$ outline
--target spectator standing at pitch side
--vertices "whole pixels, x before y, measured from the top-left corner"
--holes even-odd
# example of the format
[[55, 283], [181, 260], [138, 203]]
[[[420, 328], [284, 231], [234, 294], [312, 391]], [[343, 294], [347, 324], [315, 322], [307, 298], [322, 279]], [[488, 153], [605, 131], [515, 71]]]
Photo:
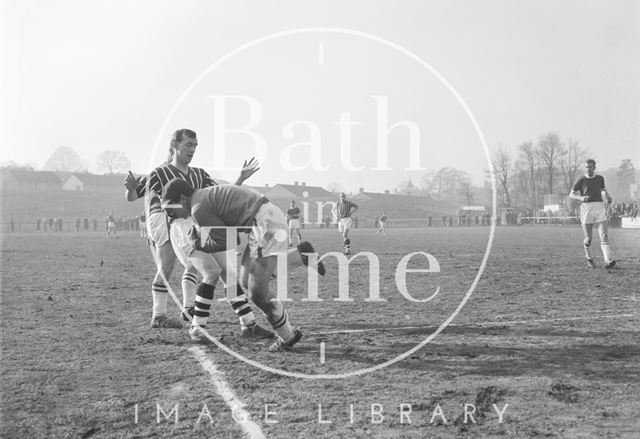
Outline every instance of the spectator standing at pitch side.
[[611, 253], [607, 230], [607, 220], [606, 207], [602, 196], [606, 199], [607, 204], [611, 204], [612, 198], [605, 188], [604, 177], [595, 173], [596, 163], [594, 159], [588, 159], [585, 163], [586, 174], [578, 179], [569, 195], [571, 199], [582, 201], [580, 215], [584, 237], [583, 246], [588, 265], [592, 268], [597, 267], [591, 255], [591, 248], [593, 225], [597, 225], [600, 238], [601, 250], [604, 256], [605, 268], [609, 269], [615, 265], [616, 261], [611, 258]]
[[338, 231], [343, 235], [344, 251], [345, 255], [351, 255], [351, 242], [349, 236], [349, 232], [352, 226], [352, 220], [351, 215], [358, 210], [358, 205], [346, 199], [346, 195], [343, 191], [340, 195], [340, 201], [335, 205], [334, 211], [338, 220]]
[[36, 221], [36, 230], [39, 232], [41, 229], [41, 222], [42, 222], [41, 218], [37, 218]]

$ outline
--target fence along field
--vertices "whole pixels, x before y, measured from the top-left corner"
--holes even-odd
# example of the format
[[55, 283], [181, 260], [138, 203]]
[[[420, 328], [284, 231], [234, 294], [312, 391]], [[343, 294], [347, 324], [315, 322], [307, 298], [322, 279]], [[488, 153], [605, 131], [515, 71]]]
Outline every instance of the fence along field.
[[[581, 252], [581, 231], [576, 227], [498, 227], [486, 270], [469, 303], [443, 333], [409, 358], [374, 373], [340, 380], [298, 380], [258, 370], [209, 345], [202, 348], [259, 430], [265, 437], [457, 437], [461, 435], [632, 437], [640, 430], [638, 393], [640, 389], [640, 363], [638, 301], [640, 234], [635, 230], [613, 229], [610, 233], [619, 266], [618, 270], [587, 270]], [[246, 433], [193, 352], [185, 330], [149, 330], [150, 306], [149, 282], [155, 269], [148, 250], [132, 231], [110, 241], [92, 232], [50, 234], [2, 234], [2, 437], [246, 437]], [[305, 330], [305, 337], [295, 351], [282, 356], [267, 354], [265, 343], [242, 340], [233, 314], [227, 305], [216, 303], [211, 331], [232, 349], [271, 366], [306, 372], [338, 372], [378, 364], [405, 350], [432, 332], [457, 300], [458, 289], [468, 284], [481, 258], [488, 229], [481, 227], [389, 229], [387, 237], [377, 237], [372, 229], [353, 230], [354, 251], [369, 249], [381, 260], [381, 297], [388, 299], [383, 305], [363, 302], [369, 292], [365, 261], [353, 262], [350, 279], [351, 304], [332, 301], [337, 295], [335, 279], [320, 280], [321, 303], [303, 302], [305, 281], [299, 272], [288, 279], [292, 301], [286, 304], [292, 319]], [[414, 245], [432, 253], [441, 264], [441, 295], [420, 309], [404, 300], [395, 289], [392, 268]], [[336, 230], [305, 230], [304, 237], [316, 243], [320, 253], [341, 249], [341, 240]], [[410, 291], [420, 294], [421, 281], [408, 277]], [[325, 363], [320, 363], [320, 345], [325, 343]], [[179, 280], [176, 272], [171, 284], [177, 289]], [[225, 295], [219, 286], [216, 297]], [[330, 272], [338, 266], [329, 262]]]

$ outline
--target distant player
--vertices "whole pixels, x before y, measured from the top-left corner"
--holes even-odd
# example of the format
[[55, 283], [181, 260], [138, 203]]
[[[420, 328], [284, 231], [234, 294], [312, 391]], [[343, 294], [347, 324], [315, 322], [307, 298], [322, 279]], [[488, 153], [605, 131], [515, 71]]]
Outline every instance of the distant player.
[[378, 226], [377, 235], [386, 235], [386, 230], [387, 220], [388, 218], [385, 211], [383, 214], [379, 217], [378, 222]]
[[[302, 338], [302, 332], [297, 328], [292, 328], [283, 305], [277, 298], [275, 292], [270, 290], [269, 283], [277, 267], [277, 254], [285, 254], [290, 265], [308, 265], [308, 253], [314, 253], [313, 247], [307, 242], [300, 244], [296, 250], [288, 249], [286, 217], [282, 211], [261, 194], [241, 186], [223, 185], [196, 190], [183, 180], [174, 179], [163, 190], [162, 204], [168, 215], [173, 218], [188, 218], [190, 215], [199, 227], [242, 227], [250, 231], [247, 248], [240, 275], [241, 283], [246, 283], [252, 301], [262, 310], [278, 336], [277, 340], [269, 347], [270, 351], [288, 350]], [[226, 230], [212, 229], [208, 236], [204, 247], [200, 246], [200, 238], [194, 234], [196, 246], [207, 252], [227, 251]], [[203, 288], [198, 291], [199, 298], [195, 301], [211, 301], [214, 292], [209, 288]], [[325, 272], [324, 266], [319, 262], [315, 267], [322, 276]], [[208, 315], [208, 309], [202, 309], [201, 316]], [[197, 325], [192, 331], [200, 331]]]
[[106, 219], [107, 225], [107, 237], [109, 238], [113, 234], [114, 238], [117, 235], [115, 219], [112, 212], [110, 212]]
[[346, 195], [343, 191], [340, 195], [340, 200], [336, 205], [333, 212], [336, 214], [338, 222], [338, 231], [343, 235], [344, 251], [345, 255], [351, 255], [351, 242], [349, 238], [349, 232], [352, 226], [352, 220], [351, 215], [358, 210], [358, 205], [346, 199]]
[[290, 203], [290, 207], [287, 211], [287, 218], [289, 233], [289, 246], [291, 247], [293, 244], [293, 232], [295, 231], [297, 235], [298, 239], [298, 244], [302, 243], [302, 237], [300, 231], [300, 215], [301, 213], [299, 208], [295, 206], [295, 201], [292, 200]]
[[591, 255], [591, 246], [593, 225], [597, 224], [599, 233], [601, 250], [604, 256], [605, 268], [609, 269], [615, 265], [616, 261], [611, 258], [611, 253], [607, 230], [607, 221], [606, 206], [602, 197], [606, 200], [607, 204], [611, 204], [612, 198], [605, 188], [604, 178], [600, 175], [595, 175], [596, 163], [594, 159], [588, 159], [585, 163], [586, 174], [578, 179], [574, 185], [569, 197], [582, 202], [581, 207], [580, 217], [584, 234], [584, 240], [583, 245], [588, 265], [592, 268], [597, 267]]

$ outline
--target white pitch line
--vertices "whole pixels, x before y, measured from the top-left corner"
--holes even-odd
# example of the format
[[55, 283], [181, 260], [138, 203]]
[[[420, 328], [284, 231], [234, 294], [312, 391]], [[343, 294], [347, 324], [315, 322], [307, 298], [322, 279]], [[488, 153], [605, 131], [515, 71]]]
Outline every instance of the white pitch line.
[[[608, 319], [638, 316], [638, 313], [633, 313], [627, 314], [593, 316], [566, 318], [541, 319], [525, 320], [499, 321], [483, 322], [464, 324], [450, 324], [449, 327], [464, 326], [483, 326], [502, 325], [519, 324], [534, 323], [549, 322], [570, 321], [585, 320]], [[347, 333], [380, 332], [413, 329], [424, 329], [424, 326], [405, 326], [403, 327], [381, 328], [355, 329], [351, 329], [330, 331], [314, 333], [311, 335], [327, 335]]]
[[217, 366], [207, 356], [201, 347], [195, 346], [188, 349], [200, 363], [204, 370], [209, 373], [212, 382], [215, 386], [219, 395], [222, 397], [225, 402], [231, 409], [233, 418], [242, 428], [247, 436], [252, 439], [266, 439], [266, 438], [260, 427], [254, 422], [250, 420], [250, 414], [242, 408], [246, 405], [240, 401], [224, 378], [222, 372], [218, 370]]

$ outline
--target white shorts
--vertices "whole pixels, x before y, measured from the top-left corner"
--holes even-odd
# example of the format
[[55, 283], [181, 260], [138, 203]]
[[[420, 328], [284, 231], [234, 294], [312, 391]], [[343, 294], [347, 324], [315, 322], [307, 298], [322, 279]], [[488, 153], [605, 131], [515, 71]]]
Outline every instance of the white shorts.
[[343, 218], [339, 220], [338, 221], [338, 231], [341, 233], [345, 232], [350, 230], [352, 226], [352, 220], [349, 216], [349, 218]]
[[607, 221], [606, 210], [604, 202], [583, 202], [581, 206], [580, 217], [582, 224], [593, 224]]
[[114, 222], [110, 221], [108, 223], [108, 229], [111, 230], [115, 230], [116, 228], [116, 224]]
[[300, 229], [300, 220], [298, 219], [291, 219], [289, 220], [289, 224], [288, 226], [289, 230]]
[[182, 218], [176, 219], [171, 223], [170, 232], [171, 243], [175, 253], [182, 265], [186, 267], [190, 265], [189, 258], [195, 250], [195, 245], [188, 235], [189, 231], [195, 224], [191, 216], [186, 219]]
[[270, 202], [261, 206], [255, 218], [256, 226], [252, 227], [248, 242], [251, 258], [257, 258], [271, 256], [288, 252], [288, 235], [286, 218], [283, 212]]
[[[205, 282], [214, 285], [221, 271], [220, 265], [217, 261], [216, 257], [223, 258], [227, 256], [222, 252], [215, 255], [195, 249], [194, 243], [188, 235], [189, 230], [195, 225], [192, 217], [185, 219], [181, 218], [173, 220], [170, 227], [170, 234], [172, 246], [177, 257], [181, 263], [186, 268], [192, 265], [202, 275]], [[233, 258], [236, 258], [235, 251], [231, 250]]]
[[147, 222], [147, 226], [148, 238], [158, 247], [169, 241], [168, 221], [165, 212], [154, 212], [149, 215]]

